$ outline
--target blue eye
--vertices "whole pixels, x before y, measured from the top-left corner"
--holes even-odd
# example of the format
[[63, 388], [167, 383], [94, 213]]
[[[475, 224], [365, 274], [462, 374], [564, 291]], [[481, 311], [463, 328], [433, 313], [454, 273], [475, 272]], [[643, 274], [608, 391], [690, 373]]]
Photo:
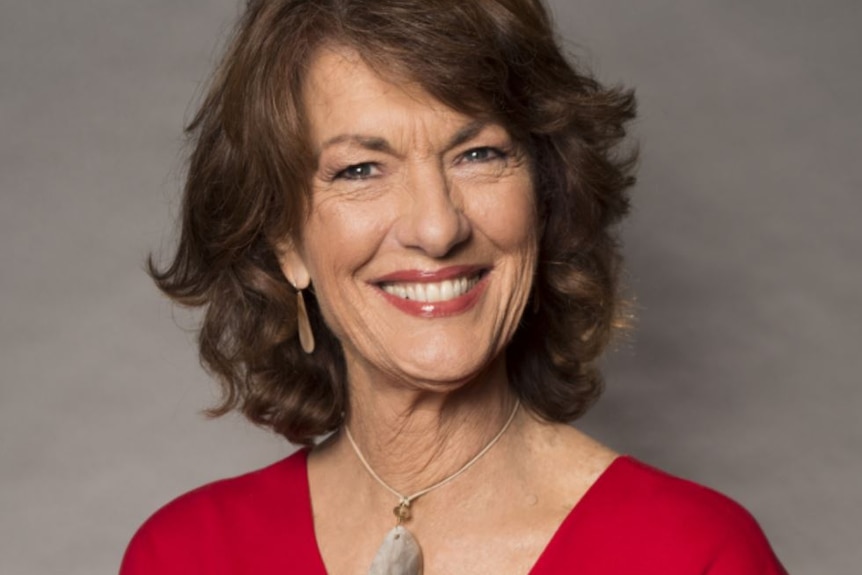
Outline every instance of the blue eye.
[[369, 162], [349, 166], [346, 168], [335, 174], [334, 179], [357, 180], [363, 180], [371, 177], [375, 175], [376, 164]]
[[479, 147], [466, 151], [462, 156], [463, 159], [468, 162], [475, 162], [479, 163], [504, 158], [505, 154], [501, 150], [490, 147]]

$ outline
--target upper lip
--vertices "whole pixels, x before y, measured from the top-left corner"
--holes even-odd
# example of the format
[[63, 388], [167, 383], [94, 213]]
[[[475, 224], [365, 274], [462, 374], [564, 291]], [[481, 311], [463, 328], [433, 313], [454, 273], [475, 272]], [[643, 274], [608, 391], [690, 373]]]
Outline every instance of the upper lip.
[[478, 274], [489, 268], [487, 266], [475, 265], [457, 265], [435, 270], [409, 269], [400, 270], [387, 274], [376, 279], [373, 283], [381, 284], [384, 283], [407, 282], [412, 283], [433, 283], [448, 280], [455, 278], [468, 277]]

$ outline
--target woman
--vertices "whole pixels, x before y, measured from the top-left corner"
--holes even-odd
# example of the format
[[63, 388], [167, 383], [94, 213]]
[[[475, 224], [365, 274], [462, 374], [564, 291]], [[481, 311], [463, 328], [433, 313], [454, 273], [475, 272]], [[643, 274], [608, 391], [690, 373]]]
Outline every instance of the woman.
[[181, 239], [173, 263], [163, 271], [150, 267], [160, 287], [177, 302], [207, 308], [199, 339], [203, 362], [222, 382], [225, 398], [216, 415], [234, 410], [308, 448], [263, 470], [200, 488], [165, 506], [142, 527], [129, 546], [121, 573], [496, 574], [749, 574], [784, 573], [759, 528], [744, 510], [722, 496], [615, 453], [566, 425], [594, 402], [601, 384], [594, 363], [623, 315], [617, 289], [618, 259], [612, 227], [625, 213], [634, 155], [617, 149], [635, 109], [632, 93], [603, 87], [565, 61], [555, 42], [549, 17], [538, 0], [274, 0], [251, 2], [190, 131], [194, 145], [186, 187]]

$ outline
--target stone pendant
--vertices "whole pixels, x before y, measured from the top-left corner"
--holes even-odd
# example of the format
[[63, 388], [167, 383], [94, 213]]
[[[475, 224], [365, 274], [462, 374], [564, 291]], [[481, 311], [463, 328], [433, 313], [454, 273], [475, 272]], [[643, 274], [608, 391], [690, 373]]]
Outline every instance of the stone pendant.
[[422, 561], [421, 550], [416, 540], [410, 532], [400, 524], [388, 532], [371, 565], [368, 575], [422, 575]]

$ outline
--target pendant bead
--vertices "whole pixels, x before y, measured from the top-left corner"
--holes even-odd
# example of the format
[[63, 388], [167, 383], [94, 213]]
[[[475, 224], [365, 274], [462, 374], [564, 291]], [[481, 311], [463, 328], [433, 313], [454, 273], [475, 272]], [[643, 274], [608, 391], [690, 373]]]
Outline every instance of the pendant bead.
[[393, 508], [393, 512], [397, 519], [399, 525], [404, 522], [408, 521], [411, 517], [410, 508], [410, 502], [401, 502], [399, 505]]

